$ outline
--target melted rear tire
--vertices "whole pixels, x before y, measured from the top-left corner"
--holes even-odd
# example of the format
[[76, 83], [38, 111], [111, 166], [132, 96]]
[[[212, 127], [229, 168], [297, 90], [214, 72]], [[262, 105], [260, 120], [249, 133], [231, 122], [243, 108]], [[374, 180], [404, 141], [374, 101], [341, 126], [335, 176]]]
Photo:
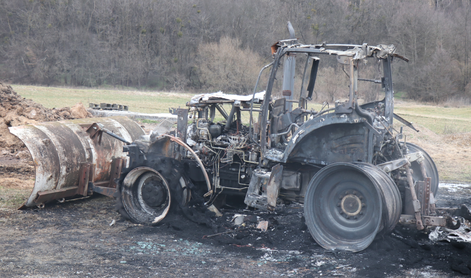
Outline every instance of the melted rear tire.
[[379, 232], [391, 232], [398, 221], [402, 210], [402, 203], [399, 191], [393, 180], [385, 173], [378, 168], [369, 164], [335, 163], [321, 169], [311, 180], [305, 196], [304, 208], [306, 223], [311, 234], [316, 242], [325, 249], [336, 250], [343, 250], [356, 252], [361, 251], [369, 246]]

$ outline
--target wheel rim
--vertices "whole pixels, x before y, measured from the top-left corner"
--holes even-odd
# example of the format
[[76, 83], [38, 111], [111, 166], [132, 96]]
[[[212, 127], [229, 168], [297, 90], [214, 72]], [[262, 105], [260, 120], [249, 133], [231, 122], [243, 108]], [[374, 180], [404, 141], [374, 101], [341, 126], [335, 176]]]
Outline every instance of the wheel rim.
[[123, 206], [128, 215], [134, 222], [146, 224], [155, 224], [164, 219], [170, 209], [171, 199], [169, 187], [167, 182], [159, 172], [147, 167], [137, 167], [127, 174], [123, 182], [122, 196]]
[[380, 193], [382, 197], [383, 210], [382, 217], [382, 226], [380, 229], [380, 234], [386, 234], [391, 232], [395, 227], [398, 222], [401, 215], [402, 209], [402, 200], [400, 192], [393, 179], [387, 174], [382, 170], [377, 167], [370, 164], [364, 163], [358, 163], [357, 165], [363, 169], [375, 180], [377, 185], [380, 189]]
[[151, 214], [156, 210], [160, 210], [164, 206], [166, 205], [166, 201], [168, 193], [163, 182], [160, 177], [156, 174], [152, 172], [148, 172], [140, 176], [138, 180], [138, 185], [136, 189], [138, 196], [138, 201], [142, 208], [147, 212]]
[[327, 249], [334, 249], [347, 250], [356, 252], [365, 249], [374, 239], [382, 223], [382, 199], [374, 179], [369, 176], [361, 167], [348, 163], [337, 163], [324, 168], [314, 176], [306, 193], [305, 200], [305, 212], [306, 222], [311, 234], [318, 244]]

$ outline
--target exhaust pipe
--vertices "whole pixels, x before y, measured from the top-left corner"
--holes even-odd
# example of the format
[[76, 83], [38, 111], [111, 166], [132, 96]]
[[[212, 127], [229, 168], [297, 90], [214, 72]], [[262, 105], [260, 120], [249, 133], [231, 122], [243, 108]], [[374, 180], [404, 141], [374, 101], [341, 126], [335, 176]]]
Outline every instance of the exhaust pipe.
[[[146, 134], [138, 124], [126, 117], [114, 117], [112, 118], [90, 118], [66, 121], [50, 122], [8, 128], [10, 132], [22, 140], [30, 152], [36, 171], [35, 184], [31, 195], [21, 208], [38, 206], [43, 207], [45, 203], [54, 200], [60, 200], [78, 195], [84, 196], [91, 195], [94, 190], [105, 195], [112, 195], [116, 187], [114, 180], [119, 177], [121, 169], [126, 158], [126, 153], [122, 153], [124, 143], [108, 136], [96, 136], [89, 127], [98, 122], [104, 127], [127, 141], [131, 142]], [[90, 181], [94, 188], [89, 188]]]

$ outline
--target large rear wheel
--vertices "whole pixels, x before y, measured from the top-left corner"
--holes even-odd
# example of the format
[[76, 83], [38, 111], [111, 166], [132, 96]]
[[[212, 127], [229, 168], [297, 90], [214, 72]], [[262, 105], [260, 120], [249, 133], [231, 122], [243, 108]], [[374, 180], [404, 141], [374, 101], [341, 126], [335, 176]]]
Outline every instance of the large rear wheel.
[[305, 196], [304, 208], [306, 223], [312, 236], [318, 244], [327, 249], [335, 250], [336, 249], [357, 252], [363, 250], [368, 247], [380, 231], [391, 231], [397, 222], [402, 208], [400, 194], [393, 180], [375, 166], [367, 164], [337, 163], [325, 167], [314, 176], [310, 183]]

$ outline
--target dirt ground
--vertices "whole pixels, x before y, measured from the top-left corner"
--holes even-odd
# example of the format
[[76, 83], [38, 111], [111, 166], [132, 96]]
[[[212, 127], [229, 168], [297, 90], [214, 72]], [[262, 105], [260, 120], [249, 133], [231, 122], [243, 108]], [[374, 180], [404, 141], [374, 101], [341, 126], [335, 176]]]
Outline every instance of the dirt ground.
[[[302, 205], [292, 204], [277, 213], [261, 213], [239, 207], [226, 207], [222, 209], [223, 216], [219, 218], [207, 218], [203, 221], [193, 221], [173, 211], [159, 226], [145, 226], [133, 224], [123, 219], [114, 210], [114, 199], [106, 197], [96, 196], [90, 198], [62, 203], [49, 204], [45, 209], [13, 210], [0, 210], [0, 238], [3, 252], [0, 256], [0, 277], [207, 277], [211, 275], [230, 277], [288, 276], [292, 277], [335, 276], [362, 277], [449, 277], [471, 275], [471, 244], [445, 241], [434, 242], [428, 239], [427, 235], [409, 227], [398, 226], [393, 233], [378, 239], [367, 249], [359, 253], [335, 252], [324, 250], [313, 241], [307, 230], [302, 217]], [[439, 206], [471, 201], [452, 187], [441, 188]], [[231, 220], [235, 214], [245, 214], [245, 226], [236, 226]], [[256, 221], [267, 220], [269, 224], [267, 232], [255, 228]], [[467, 193], [471, 193], [471, 188], [466, 187]]]
[[[417, 232], [414, 227], [397, 226], [393, 233], [377, 239], [370, 247], [360, 253], [336, 252], [325, 250], [313, 241], [305, 225], [300, 204], [291, 204], [276, 213], [265, 213], [246, 209], [233, 203], [221, 209], [222, 217], [188, 218], [174, 211], [158, 226], [145, 226], [133, 224], [123, 219], [115, 210], [115, 199], [94, 195], [94, 197], [62, 203], [52, 203], [41, 209], [16, 210], [11, 208], [0, 208], [0, 232], [2, 251], [0, 258], [0, 277], [206, 277], [214, 274], [224, 277], [288, 276], [293, 277], [343, 276], [356, 277], [447, 277], [471, 275], [471, 243], [441, 241], [435, 242], [430, 240], [426, 233]], [[33, 186], [34, 168], [26, 161], [13, 156], [0, 156], [1, 184], [9, 189], [16, 188], [22, 194], [29, 192]], [[440, 186], [437, 207], [455, 207], [463, 203], [471, 207], [471, 185], [450, 185]], [[242, 226], [236, 226], [232, 220], [236, 214], [247, 215]], [[254, 226], [263, 219], [269, 222], [268, 230], [263, 232]], [[0, 198], [15, 198], [1, 193]]]
[[[376, 239], [370, 247], [360, 253], [336, 252], [325, 250], [315, 243], [304, 224], [302, 205], [294, 203], [283, 207], [275, 213], [261, 212], [247, 209], [234, 200], [221, 209], [222, 217], [200, 214], [192, 218], [173, 210], [158, 226], [137, 225], [123, 219], [115, 210], [115, 199], [98, 196], [60, 203], [50, 203], [43, 209], [15, 210], [14, 205], [22, 201], [34, 185], [34, 168], [25, 147], [0, 129], [0, 247], [0, 277], [206, 277], [210, 276], [233, 277], [287, 276], [292, 277], [346, 276], [351, 277], [456, 277], [471, 275], [471, 244], [452, 240], [431, 241], [427, 233], [419, 232], [413, 227], [398, 225], [392, 233]], [[5, 108], [5, 98], [0, 101], [0, 128], [33, 121], [28, 115], [54, 115], [44, 120], [72, 117], [68, 110], [44, 110], [36, 104], [26, 105], [24, 99], [10, 92], [10, 107]], [[454, 207], [465, 204], [471, 207], [471, 185], [445, 184], [439, 188], [437, 207]], [[268, 221], [268, 231], [262, 231], [255, 226], [261, 221]], [[237, 215], [245, 215], [242, 226], [237, 225], [233, 219]], [[0, 91], [7, 91], [7, 87], [0, 83]]]

